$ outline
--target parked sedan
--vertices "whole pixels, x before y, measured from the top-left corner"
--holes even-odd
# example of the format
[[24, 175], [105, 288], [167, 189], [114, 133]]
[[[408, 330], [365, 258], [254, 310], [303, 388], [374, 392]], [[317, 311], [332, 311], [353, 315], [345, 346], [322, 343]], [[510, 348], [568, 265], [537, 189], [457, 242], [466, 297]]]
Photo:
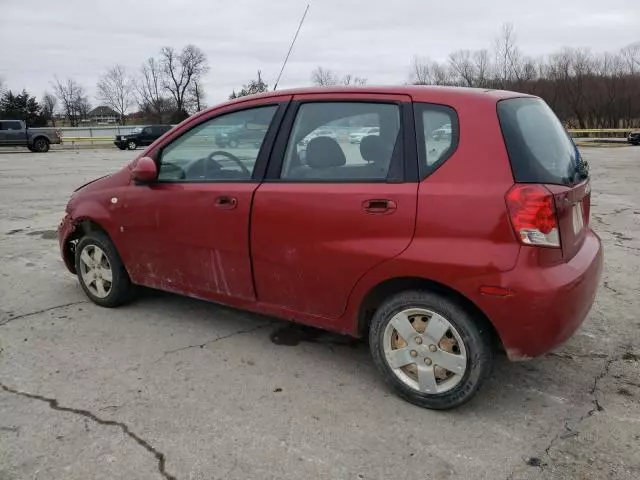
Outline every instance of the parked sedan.
[[333, 130], [321, 128], [310, 133], [302, 139], [298, 144], [303, 147], [307, 146], [312, 139], [319, 137], [327, 137], [333, 140], [337, 141], [337, 136]]
[[[372, 361], [383, 379], [399, 396], [421, 407], [450, 409], [470, 400], [488, 377], [498, 348], [514, 361], [540, 356], [567, 340], [580, 327], [594, 300], [602, 270], [603, 254], [600, 239], [589, 226], [591, 193], [587, 164], [552, 111], [540, 98], [511, 92], [404, 86], [352, 89], [340, 88], [284, 90], [227, 103], [192, 116], [119, 171], [77, 189], [70, 199], [58, 232], [62, 258], [90, 300], [103, 307], [116, 307], [133, 298], [135, 284], [182, 294], [358, 337], [367, 337]], [[248, 122], [269, 125], [255, 146], [238, 152], [197, 141], [223, 128]], [[340, 143], [328, 133], [331, 125], [351, 125], [363, 117], [379, 119], [380, 135], [364, 136], [358, 148]], [[447, 148], [430, 149], [429, 127], [446, 123], [461, 134], [441, 138]], [[298, 145], [306, 139], [305, 161], [301, 163]]]
[[380, 135], [380, 127], [371, 127], [369, 128], [363, 128], [357, 131], [350, 134], [349, 137], [349, 142], [353, 144], [359, 144], [364, 137], [371, 135]]
[[151, 144], [165, 133], [171, 129], [171, 125], [152, 125], [150, 126], [134, 128], [131, 133], [116, 136], [114, 143], [119, 149], [123, 150], [127, 149], [134, 150], [139, 146], [147, 146]]
[[451, 124], [446, 124], [441, 127], [437, 129], [432, 132], [432, 138], [435, 140], [439, 140], [443, 139], [450, 138], [452, 133], [452, 129]]
[[632, 144], [633, 145], [640, 145], [640, 130], [638, 131], [633, 131], [629, 134], [627, 139], [628, 143]]

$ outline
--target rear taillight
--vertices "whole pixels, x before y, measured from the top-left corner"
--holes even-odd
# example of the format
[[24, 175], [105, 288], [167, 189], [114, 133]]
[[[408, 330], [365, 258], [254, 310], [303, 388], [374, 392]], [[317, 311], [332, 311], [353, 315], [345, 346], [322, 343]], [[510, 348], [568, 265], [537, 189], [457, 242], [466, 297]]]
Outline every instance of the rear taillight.
[[553, 196], [549, 190], [542, 185], [532, 184], [516, 184], [506, 195], [506, 201], [510, 219], [517, 237], [522, 244], [549, 247], [560, 247], [560, 242], [557, 216]]

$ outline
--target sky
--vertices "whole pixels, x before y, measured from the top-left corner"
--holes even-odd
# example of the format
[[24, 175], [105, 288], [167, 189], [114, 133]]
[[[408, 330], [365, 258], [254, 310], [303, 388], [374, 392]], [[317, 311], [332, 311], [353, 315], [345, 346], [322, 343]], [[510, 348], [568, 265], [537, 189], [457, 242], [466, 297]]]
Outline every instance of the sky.
[[398, 84], [408, 81], [413, 56], [444, 60], [450, 52], [460, 49], [490, 48], [504, 23], [512, 22], [518, 45], [526, 54], [534, 56], [551, 53], [563, 47], [586, 47], [598, 52], [617, 50], [640, 39], [640, 11], [637, 0], [539, 0], [528, 2], [512, 0], [467, 0], [445, 1], [423, 0], [258, 0], [100, 0], [0, 0], [0, 75], [7, 87], [17, 91], [24, 88], [38, 97], [51, 88], [50, 83], [55, 74], [61, 78], [71, 77], [84, 86], [95, 106], [95, 86], [101, 74], [116, 63], [136, 74], [145, 59], [158, 53], [163, 45], [179, 49], [190, 42], [200, 47], [208, 57], [210, 69], [204, 80], [207, 105], [219, 103], [262, 70], [264, 81], [273, 86], [307, 2], [311, 6], [280, 83], [281, 88], [310, 85], [311, 72], [318, 66], [367, 78], [369, 84]]

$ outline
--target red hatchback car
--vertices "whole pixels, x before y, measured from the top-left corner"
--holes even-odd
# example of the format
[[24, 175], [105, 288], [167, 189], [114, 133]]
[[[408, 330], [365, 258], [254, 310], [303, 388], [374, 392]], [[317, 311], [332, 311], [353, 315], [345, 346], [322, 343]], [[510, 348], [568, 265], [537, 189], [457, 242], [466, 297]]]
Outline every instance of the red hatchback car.
[[[403, 398], [418, 405], [439, 410], [455, 407], [470, 399], [490, 372], [495, 350], [502, 348], [512, 361], [539, 356], [569, 338], [585, 318], [596, 294], [603, 262], [601, 242], [589, 226], [590, 190], [587, 165], [551, 109], [539, 98], [510, 92], [451, 88], [401, 86], [393, 87], [299, 89], [242, 98], [198, 113], [164, 135], [124, 169], [79, 188], [71, 198], [58, 232], [63, 259], [92, 302], [110, 308], [129, 300], [135, 284], [200, 298], [354, 336], [368, 336], [373, 361], [387, 383]], [[255, 129], [257, 142], [244, 146], [218, 147], [216, 137], [238, 129]], [[358, 144], [349, 143], [350, 133], [376, 129]]]

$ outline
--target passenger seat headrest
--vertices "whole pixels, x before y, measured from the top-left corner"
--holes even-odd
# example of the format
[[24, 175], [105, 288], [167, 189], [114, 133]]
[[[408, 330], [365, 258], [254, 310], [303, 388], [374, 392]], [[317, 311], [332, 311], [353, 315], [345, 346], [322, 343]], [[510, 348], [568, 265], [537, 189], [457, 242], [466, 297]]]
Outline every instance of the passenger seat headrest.
[[388, 151], [386, 144], [379, 135], [370, 135], [362, 138], [360, 145], [360, 153], [363, 159], [368, 162], [373, 163], [387, 162], [390, 159], [392, 152]]
[[316, 137], [309, 141], [306, 151], [306, 162], [309, 167], [316, 169], [342, 166], [346, 164], [346, 158], [343, 151], [337, 141], [327, 136]]

